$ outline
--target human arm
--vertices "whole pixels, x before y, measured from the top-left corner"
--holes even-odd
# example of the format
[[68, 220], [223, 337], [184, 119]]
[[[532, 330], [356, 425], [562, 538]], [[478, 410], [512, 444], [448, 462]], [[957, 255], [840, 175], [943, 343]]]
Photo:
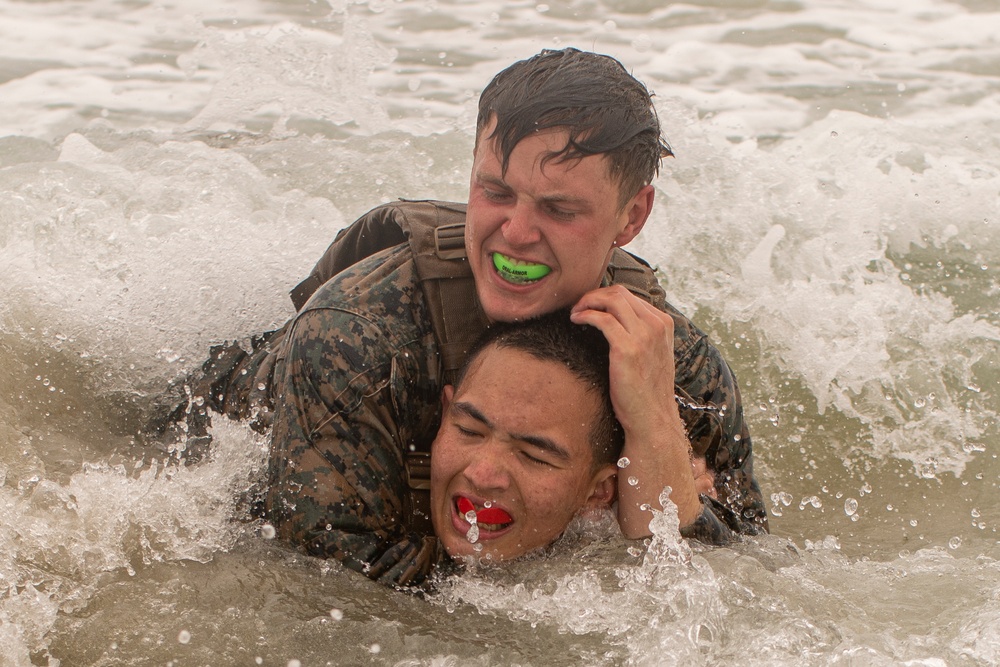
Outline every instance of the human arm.
[[[736, 533], [753, 534], [767, 528], [760, 490], [753, 476], [750, 438], [743, 421], [738, 389], [727, 365], [703, 335], [680, 314], [663, 312], [621, 287], [612, 286], [587, 293], [574, 308], [574, 320], [600, 327], [611, 343], [612, 391], [616, 414], [626, 430], [626, 456], [631, 463], [619, 473], [619, 512], [632, 512], [641, 529], [650, 519], [642, 504], [658, 507], [658, 495], [667, 484], [672, 488], [671, 500], [677, 505], [682, 534], [710, 544], [724, 543]], [[691, 483], [700, 503], [692, 501]], [[630, 477], [639, 483], [627, 484]]]
[[601, 330], [610, 345], [610, 391], [615, 414], [626, 436], [621, 458], [629, 460], [618, 479], [618, 520], [624, 535], [632, 540], [650, 535], [648, 507], [659, 507], [659, 496], [665, 487], [671, 487], [670, 499], [676, 506], [681, 527], [692, 525], [703, 511], [693, 471], [691, 450], [674, 397], [673, 319], [619, 285], [590, 291], [573, 307], [572, 318], [577, 324], [589, 324]]
[[392, 339], [385, 331], [386, 324], [337, 308], [308, 308], [298, 316], [281, 351], [276, 374], [276, 411], [272, 437], [270, 489], [267, 500], [268, 515], [281, 537], [316, 556], [337, 559], [346, 566], [383, 583], [406, 587], [422, 585], [447, 559], [433, 535], [409, 529], [411, 509], [403, 453], [419, 429], [433, 421], [437, 400], [423, 400], [432, 394], [406, 379], [418, 375], [423, 357], [409, 340]]

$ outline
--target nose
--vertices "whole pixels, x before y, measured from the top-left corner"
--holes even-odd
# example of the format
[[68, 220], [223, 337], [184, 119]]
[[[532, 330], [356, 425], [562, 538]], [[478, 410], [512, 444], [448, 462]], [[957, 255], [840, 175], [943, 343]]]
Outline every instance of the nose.
[[503, 237], [511, 247], [522, 247], [537, 243], [540, 239], [540, 232], [533, 215], [530, 203], [517, 202], [502, 227]]
[[478, 492], [483, 493], [491, 491], [501, 491], [507, 489], [510, 485], [510, 475], [506, 461], [509, 456], [501, 447], [494, 446], [478, 447], [477, 452], [464, 469], [464, 475]]

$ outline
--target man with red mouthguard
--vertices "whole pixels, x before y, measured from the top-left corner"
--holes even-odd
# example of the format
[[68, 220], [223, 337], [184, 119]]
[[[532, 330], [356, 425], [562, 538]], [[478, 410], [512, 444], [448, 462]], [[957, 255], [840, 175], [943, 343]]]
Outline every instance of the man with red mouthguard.
[[544, 547], [557, 539], [577, 512], [609, 507], [616, 494], [616, 463], [625, 437], [615, 417], [609, 394], [608, 345], [599, 329], [572, 324], [567, 309], [518, 324], [495, 324], [473, 351], [456, 385], [444, 388], [442, 423], [432, 446], [430, 503], [434, 532], [444, 551], [452, 558], [468, 557], [504, 561]]

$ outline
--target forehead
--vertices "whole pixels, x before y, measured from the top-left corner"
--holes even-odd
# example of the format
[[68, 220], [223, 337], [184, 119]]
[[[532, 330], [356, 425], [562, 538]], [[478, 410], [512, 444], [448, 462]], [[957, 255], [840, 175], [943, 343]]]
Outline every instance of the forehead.
[[470, 366], [455, 394], [454, 400], [471, 403], [486, 416], [501, 435], [549, 437], [560, 444], [576, 459], [589, 464], [592, 456], [591, 434], [602, 404], [591, 387], [558, 362], [539, 359], [524, 351], [490, 345], [479, 354]]
[[[514, 147], [509, 157], [512, 162], [516, 156], [529, 158], [534, 164], [544, 162], [546, 171], [555, 166], [566, 171], [571, 171], [582, 165], [589, 168], [577, 171], [586, 171], [606, 182], [608, 186], [616, 188], [620, 185], [611, 177], [611, 162], [607, 154], [599, 154], [565, 160], [557, 156], [569, 146], [570, 138], [569, 128], [554, 127], [535, 132], [522, 138]], [[475, 170], [496, 171], [498, 177], [503, 169], [504, 156], [502, 154], [499, 138], [491, 136], [496, 128], [496, 117], [477, 134], [474, 150]]]

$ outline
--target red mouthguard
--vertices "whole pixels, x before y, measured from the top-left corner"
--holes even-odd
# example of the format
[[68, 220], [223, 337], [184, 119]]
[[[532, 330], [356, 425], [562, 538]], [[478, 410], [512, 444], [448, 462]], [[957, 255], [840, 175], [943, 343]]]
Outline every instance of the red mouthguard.
[[[504, 510], [496, 507], [488, 507], [476, 512], [476, 519], [477, 523], [492, 524], [506, 524], [513, 521], [512, 517]], [[457, 502], [458, 511], [463, 515], [475, 509], [473, 503], [468, 499], [464, 497], [460, 497]]]

